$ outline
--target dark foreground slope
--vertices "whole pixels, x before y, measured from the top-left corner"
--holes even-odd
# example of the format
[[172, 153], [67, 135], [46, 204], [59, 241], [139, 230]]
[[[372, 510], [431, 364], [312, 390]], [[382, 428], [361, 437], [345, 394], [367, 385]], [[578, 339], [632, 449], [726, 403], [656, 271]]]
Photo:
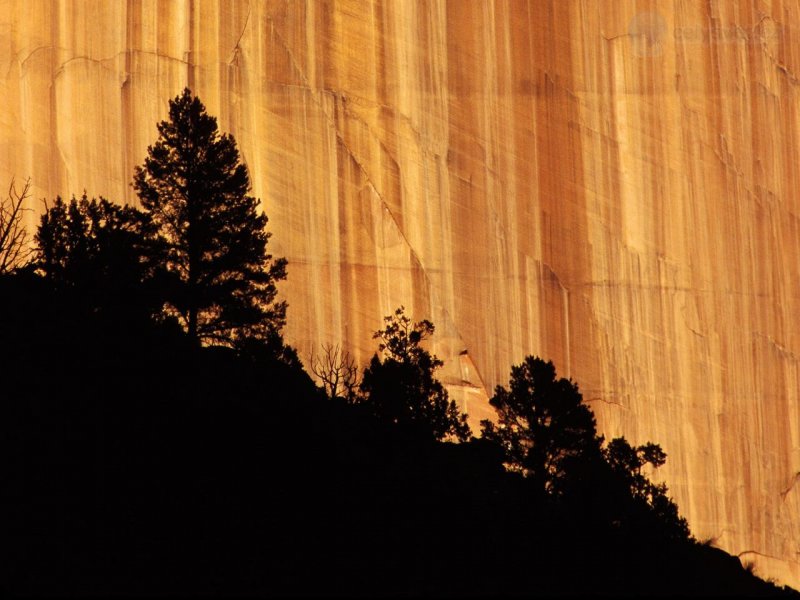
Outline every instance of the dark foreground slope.
[[85, 314], [67, 298], [45, 294], [33, 281], [6, 280], [0, 290], [0, 363], [2, 370], [0, 413], [2, 532], [0, 586], [3, 594], [154, 594], [197, 593], [285, 595], [428, 595], [598, 593], [773, 595], [786, 592], [751, 575], [736, 559], [716, 549], [691, 542], [666, 542], [650, 531], [624, 531], [596, 517], [592, 504], [566, 508], [535, 499], [525, 481], [504, 471], [496, 450], [480, 440], [458, 445], [425, 441], [377, 423], [356, 408], [323, 399], [300, 366], [263, 355], [238, 356], [223, 348], [192, 351], [179, 331], [117, 316]]

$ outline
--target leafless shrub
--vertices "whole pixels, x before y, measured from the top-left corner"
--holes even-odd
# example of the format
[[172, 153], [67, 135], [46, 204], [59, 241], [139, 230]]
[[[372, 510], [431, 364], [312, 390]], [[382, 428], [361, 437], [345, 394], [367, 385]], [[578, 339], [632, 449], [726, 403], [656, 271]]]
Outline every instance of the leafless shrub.
[[6, 198], [0, 200], [0, 274], [10, 272], [16, 268], [24, 266], [30, 259], [33, 253], [33, 249], [30, 243], [30, 238], [23, 222], [24, 213], [30, 209], [23, 207], [30, 194], [30, 178], [26, 181], [20, 192], [17, 190], [13, 177]]
[[349, 353], [338, 345], [327, 344], [322, 346], [322, 354], [316, 357], [312, 351], [310, 364], [312, 373], [321, 380], [326, 394], [330, 399], [343, 398], [350, 404], [355, 401], [358, 385], [358, 370], [354, 359]]

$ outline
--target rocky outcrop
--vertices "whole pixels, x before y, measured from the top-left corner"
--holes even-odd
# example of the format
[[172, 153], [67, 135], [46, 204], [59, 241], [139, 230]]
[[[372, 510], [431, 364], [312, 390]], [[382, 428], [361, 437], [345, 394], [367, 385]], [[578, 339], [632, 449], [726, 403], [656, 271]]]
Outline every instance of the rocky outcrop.
[[625, 434], [632, 442], [659, 441], [670, 457], [662, 473], [695, 534], [756, 565], [758, 574], [800, 585], [800, 433], [799, 374], [800, 249], [800, 33], [796, 28], [800, 2], [485, 1], [182, 2], [146, 0], [94, 2], [19, 0], [0, 12], [0, 183], [32, 177], [35, 200], [82, 192], [135, 203], [129, 183], [173, 97], [188, 84], [237, 139], [270, 219], [272, 251], [289, 259], [289, 278], [282, 288], [290, 304], [287, 336], [304, 357], [324, 343], [342, 342], [364, 363], [375, 349], [371, 334], [398, 304], [438, 325], [433, 349], [447, 361], [443, 379], [476, 420], [488, 414], [487, 395], [528, 352], [546, 357], [579, 383], [607, 436]]

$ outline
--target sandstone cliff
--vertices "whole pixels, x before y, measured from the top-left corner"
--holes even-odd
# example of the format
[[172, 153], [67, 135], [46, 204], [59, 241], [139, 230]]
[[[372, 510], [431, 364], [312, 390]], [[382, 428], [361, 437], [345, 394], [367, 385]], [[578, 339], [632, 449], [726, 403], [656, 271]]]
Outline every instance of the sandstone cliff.
[[800, 2], [787, 0], [724, 2], [601, 0], [257, 2], [11, 0], [0, 11], [0, 184], [31, 176], [36, 200], [84, 191], [122, 202], [136, 201], [129, 182], [166, 111], [166, 102], [188, 84], [237, 139], [270, 219], [273, 252], [289, 259], [289, 280], [282, 286], [290, 305], [287, 335], [305, 357], [324, 342], [343, 342], [364, 364], [375, 348], [370, 335], [397, 304], [437, 323], [435, 351], [447, 360], [445, 380], [476, 420], [487, 414], [486, 396], [526, 353], [539, 353], [579, 383], [607, 436], [625, 434], [632, 442], [659, 441], [670, 457], [662, 473], [695, 534], [756, 565], [758, 574], [800, 586], [800, 403], [800, 328], [793, 319], [800, 313], [800, 176]]

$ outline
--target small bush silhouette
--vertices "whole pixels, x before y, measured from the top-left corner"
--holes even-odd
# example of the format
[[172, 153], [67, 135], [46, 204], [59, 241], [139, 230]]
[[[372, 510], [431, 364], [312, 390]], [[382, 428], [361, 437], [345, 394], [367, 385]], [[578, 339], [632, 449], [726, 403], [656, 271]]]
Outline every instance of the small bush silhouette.
[[391, 315], [384, 318], [384, 328], [376, 332], [373, 337], [380, 340], [379, 349], [385, 355], [382, 361], [376, 354], [364, 371], [360, 389], [360, 403], [370, 408], [372, 412], [382, 420], [405, 428], [418, 431], [437, 440], [452, 437], [461, 441], [468, 439], [471, 433], [464, 413], [460, 412], [439, 380], [435, 378], [435, 371], [443, 365], [442, 361], [423, 348], [421, 343], [433, 334], [435, 326], [428, 320], [414, 322], [404, 314], [402, 305]]
[[35, 238], [37, 246], [33, 266], [56, 291], [69, 294], [81, 302], [85, 309], [104, 312], [125, 311], [150, 316], [159, 310], [161, 302], [154, 276], [156, 269], [149, 252], [155, 232], [147, 216], [133, 207], [116, 205], [103, 198], [90, 200], [85, 193], [79, 200], [74, 198], [68, 203], [58, 197], [42, 216]]

